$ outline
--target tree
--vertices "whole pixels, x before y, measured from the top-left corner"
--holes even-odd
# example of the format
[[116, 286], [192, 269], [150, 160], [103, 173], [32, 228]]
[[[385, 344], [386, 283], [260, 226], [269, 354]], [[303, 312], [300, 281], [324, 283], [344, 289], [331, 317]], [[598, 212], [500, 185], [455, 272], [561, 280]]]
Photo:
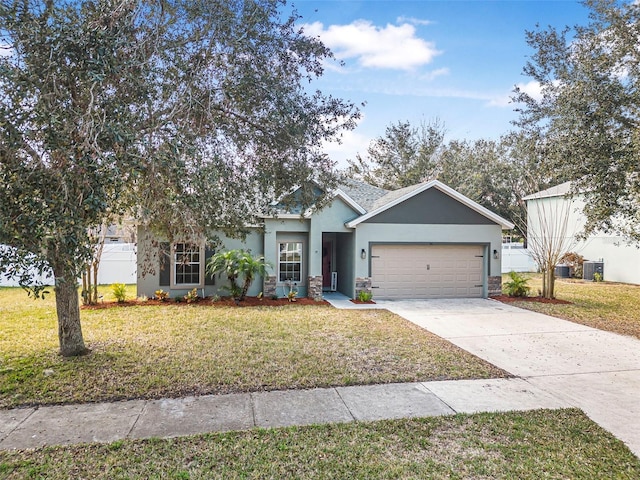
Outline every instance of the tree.
[[528, 205], [528, 249], [543, 275], [542, 297], [550, 299], [555, 298], [555, 269], [563, 257], [575, 247], [577, 239], [568, 233], [575, 230], [576, 225], [571, 225], [576, 219], [572, 215], [573, 203], [568, 199], [553, 197], [546, 197], [542, 195], [534, 195]]
[[[359, 114], [353, 104], [315, 92], [310, 93], [302, 86], [322, 74], [324, 61], [333, 57], [327, 47], [295, 28], [296, 14], [281, 16], [282, 0], [211, 0], [203, 3], [186, 0], [0, 0], [0, 44], [5, 52], [0, 58], [0, 243], [14, 247], [0, 252], [0, 273], [12, 272], [13, 266], [29, 257], [40, 270], [50, 266], [54, 273], [60, 351], [65, 357], [87, 353], [82, 333], [76, 284], [83, 266], [92, 258], [89, 232], [112, 218], [128, 214], [171, 240], [200, 238], [215, 228], [236, 236], [293, 185], [312, 181], [330, 191], [338, 179], [332, 162], [320, 151], [323, 141], [335, 139], [343, 128], [353, 128]], [[315, 199], [301, 198], [302, 204]]]
[[349, 160], [349, 173], [372, 185], [389, 190], [393, 190], [409, 186], [433, 178], [435, 170], [434, 156], [443, 143], [445, 130], [440, 121], [436, 120], [429, 123], [422, 123], [419, 128], [412, 127], [408, 121], [398, 122], [387, 127], [384, 137], [380, 137], [372, 141], [368, 149], [368, 158], [363, 158], [358, 154], [355, 160]]
[[[256, 277], [267, 275], [267, 269], [271, 267], [269, 263], [264, 261], [264, 257], [253, 257], [250, 252], [241, 249], [215, 253], [209, 260], [206, 267], [206, 273], [211, 276], [221, 273], [225, 274], [230, 284], [229, 289], [232, 297], [239, 302], [244, 300], [249, 288]], [[242, 278], [242, 286], [238, 283]]]
[[589, 25], [559, 30], [552, 28], [527, 33], [527, 41], [535, 52], [523, 71], [541, 85], [541, 97], [537, 98], [517, 89], [514, 99], [523, 104], [518, 125], [545, 138], [548, 145], [548, 158], [557, 170], [573, 180], [574, 193], [579, 192], [585, 196], [585, 209], [586, 225], [583, 233], [587, 235], [598, 230], [626, 235], [629, 240], [640, 241], [640, 178], [638, 164], [640, 149], [640, 51], [637, 47], [640, 40], [640, 4], [636, 2], [623, 3], [612, 0], [589, 0], [584, 3], [591, 9]]

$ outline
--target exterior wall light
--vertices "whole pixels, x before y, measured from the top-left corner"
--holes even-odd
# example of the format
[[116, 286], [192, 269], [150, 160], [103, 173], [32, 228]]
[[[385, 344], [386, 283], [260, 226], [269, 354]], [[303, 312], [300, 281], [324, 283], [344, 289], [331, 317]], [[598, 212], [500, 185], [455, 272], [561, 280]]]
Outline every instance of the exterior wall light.
[[494, 259], [498, 259], [499, 257], [498, 251], [495, 248], [493, 251], [493, 257]]
[[364, 248], [362, 250], [361, 248], [361, 253], [360, 255], [363, 260], [366, 259], [366, 252]]

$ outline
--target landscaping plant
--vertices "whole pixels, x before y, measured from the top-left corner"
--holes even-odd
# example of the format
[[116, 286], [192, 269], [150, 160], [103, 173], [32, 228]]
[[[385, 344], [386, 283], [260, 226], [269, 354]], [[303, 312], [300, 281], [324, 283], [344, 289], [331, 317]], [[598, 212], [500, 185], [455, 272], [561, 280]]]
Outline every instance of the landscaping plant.
[[528, 278], [521, 274], [514, 271], [508, 273], [510, 280], [504, 283], [505, 292], [508, 296], [515, 297], [525, 297], [529, 295], [530, 288], [527, 284], [528, 282]]
[[111, 290], [113, 295], [118, 303], [122, 303], [125, 302], [126, 296], [126, 285], [123, 283], [115, 283], [111, 285]]
[[209, 260], [206, 267], [206, 273], [211, 276], [224, 273], [229, 281], [229, 285], [227, 288], [234, 299], [238, 301], [244, 300], [250, 286], [255, 278], [259, 276], [265, 276], [267, 273], [267, 268], [271, 268], [270, 264], [264, 260], [263, 256], [253, 257], [250, 252], [242, 249], [215, 253]]

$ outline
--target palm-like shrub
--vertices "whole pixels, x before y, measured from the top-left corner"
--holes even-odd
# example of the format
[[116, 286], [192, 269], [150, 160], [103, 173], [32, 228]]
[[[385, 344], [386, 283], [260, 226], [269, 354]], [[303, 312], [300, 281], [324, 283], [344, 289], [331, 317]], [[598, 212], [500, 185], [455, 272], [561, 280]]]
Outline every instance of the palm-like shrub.
[[510, 281], [505, 282], [504, 287], [506, 292], [508, 296], [515, 297], [525, 297], [529, 295], [530, 288], [527, 284], [528, 278], [514, 271], [508, 273]]
[[209, 260], [206, 267], [206, 271], [207, 275], [213, 276], [217, 274], [225, 274], [229, 282], [229, 290], [232, 297], [238, 301], [244, 300], [248, 290], [254, 279], [259, 276], [266, 276], [267, 270], [272, 266], [261, 257], [253, 257], [249, 251], [241, 249], [215, 253]]

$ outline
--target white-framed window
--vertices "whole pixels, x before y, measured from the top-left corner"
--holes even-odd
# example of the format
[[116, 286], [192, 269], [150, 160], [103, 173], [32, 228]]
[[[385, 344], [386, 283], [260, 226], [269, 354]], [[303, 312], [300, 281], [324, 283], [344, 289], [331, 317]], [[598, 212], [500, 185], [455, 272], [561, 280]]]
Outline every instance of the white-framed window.
[[289, 281], [299, 283], [302, 281], [302, 256], [303, 246], [302, 242], [280, 242], [279, 245], [278, 270], [278, 278], [280, 282], [284, 282]]
[[198, 287], [203, 286], [204, 274], [204, 263], [205, 258], [203, 246], [192, 243], [177, 243], [173, 245], [172, 266], [172, 287]]

